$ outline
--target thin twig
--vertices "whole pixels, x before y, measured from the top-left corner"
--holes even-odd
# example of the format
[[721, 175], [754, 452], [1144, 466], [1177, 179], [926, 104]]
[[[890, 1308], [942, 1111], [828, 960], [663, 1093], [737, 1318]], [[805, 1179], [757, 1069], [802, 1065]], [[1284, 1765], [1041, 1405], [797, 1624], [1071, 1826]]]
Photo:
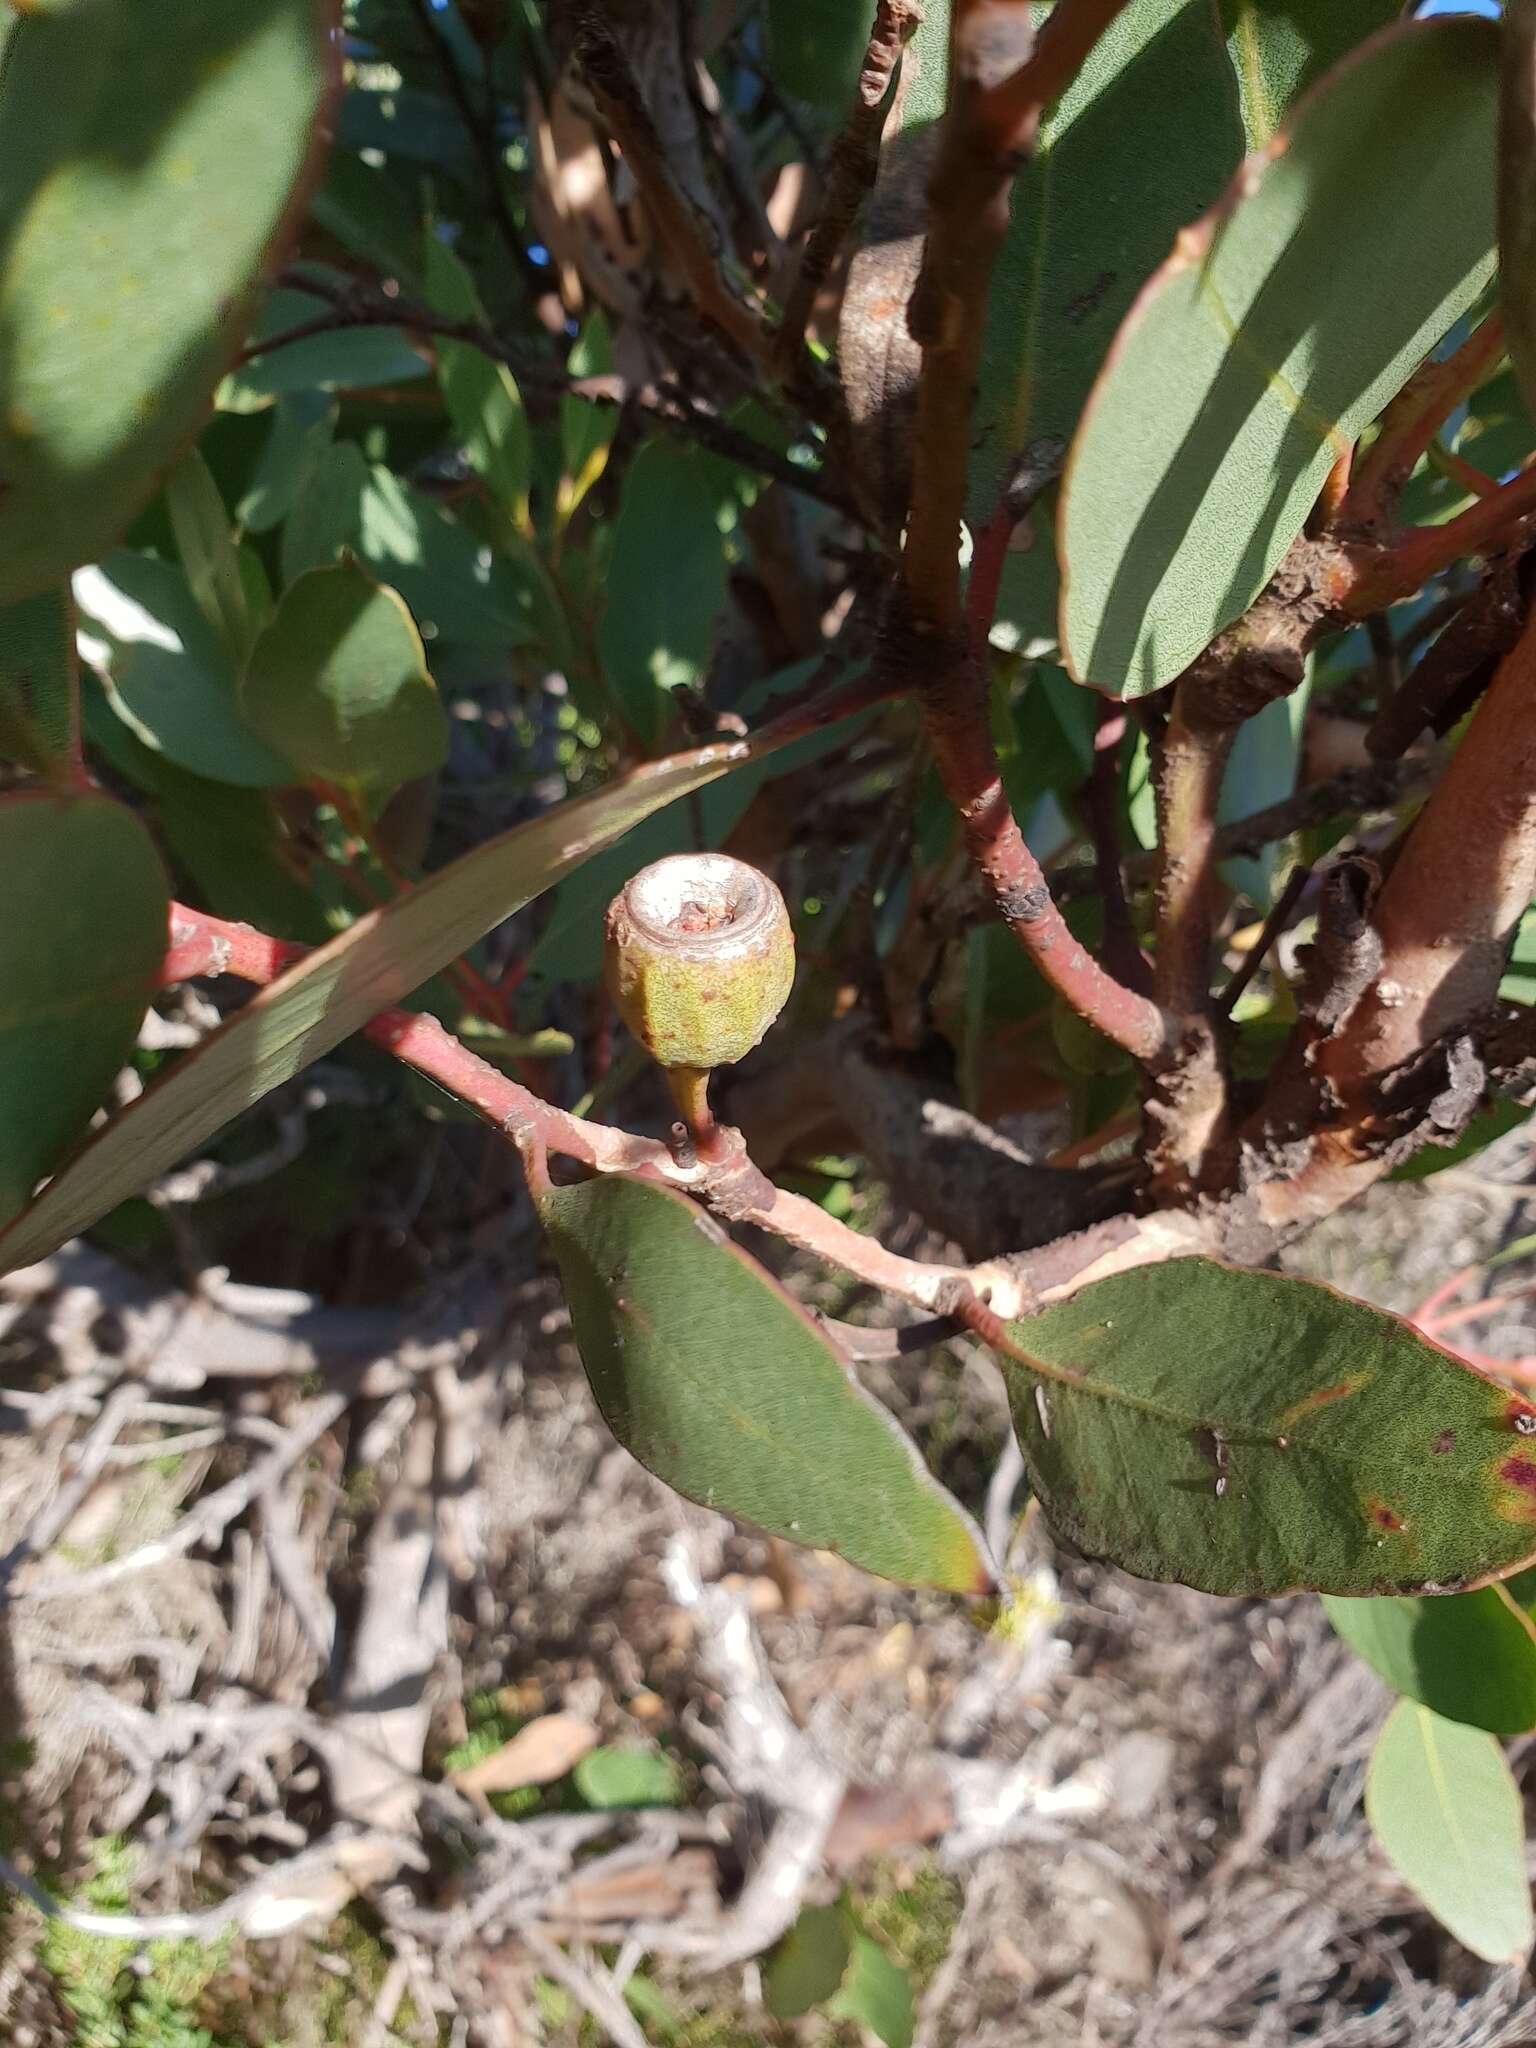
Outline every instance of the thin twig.
[[1311, 866], [1298, 866], [1293, 869], [1267, 917], [1260, 933], [1220, 996], [1218, 1007], [1223, 1016], [1230, 1017], [1257, 973], [1266, 956], [1286, 927], [1312, 875]]
[[857, 85], [855, 99], [833, 151], [821, 211], [805, 245], [773, 345], [773, 361], [780, 375], [787, 373], [801, 349], [812, 310], [863, 201], [873, 188], [879, 164], [879, 148], [888, 110], [888, 97], [904, 47], [923, 16], [918, 0], [877, 0], [874, 24]]
[[1341, 529], [1369, 532], [1383, 525], [1417, 464], [1454, 408], [1483, 380], [1503, 349], [1502, 323], [1497, 313], [1489, 315], [1450, 357], [1425, 363], [1386, 409], [1374, 443], [1357, 464], [1337, 522]]
[[[1047, 981], [1106, 1037], [1147, 1064], [1165, 1061], [1180, 1036], [1179, 1027], [1156, 1004], [1107, 974], [1071, 934], [1014, 817], [1003, 786], [987, 713], [985, 597], [962, 613], [957, 547], [967, 479], [971, 414], [993, 265], [1008, 224], [1012, 182], [1045, 101], [1060, 91], [1122, 0], [1061, 0], [1035, 50], [1029, 10], [960, 0], [951, 23], [950, 100], [932, 184], [930, 225], [923, 268], [908, 319], [922, 350], [908, 533], [902, 560], [901, 602], [892, 627], [906, 645], [913, 675], [920, 680], [929, 741], [942, 782], [960, 817], [968, 851], [1007, 924]], [[1012, 522], [1004, 511], [979, 540], [971, 577], [984, 593], [995, 589]]]

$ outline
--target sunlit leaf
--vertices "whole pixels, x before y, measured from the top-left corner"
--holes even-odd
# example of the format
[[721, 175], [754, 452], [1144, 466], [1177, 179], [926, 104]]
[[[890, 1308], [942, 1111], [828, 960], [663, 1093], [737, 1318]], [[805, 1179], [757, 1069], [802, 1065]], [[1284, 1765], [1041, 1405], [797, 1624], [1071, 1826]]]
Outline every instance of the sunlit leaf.
[[626, 1177], [604, 1176], [578, 1185], [545, 1189], [537, 1204], [559, 1265], [583, 1362], [608, 1426], [637, 1460], [681, 1494], [807, 1546], [834, 1550], [866, 1570], [898, 1580], [967, 1592], [986, 1591], [992, 1579], [978, 1530], [926, 1470], [894, 1420], [863, 1391], [847, 1363], [807, 1313], [698, 1207], [670, 1189]]
[[1334, 70], [1232, 185], [1221, 206], [1181, 239], [1122, 325], [1070, 448], [1058, 521], [1064, 654], [1075, 676], [1116, 694], [1139, 695], [1170, 682], [1254, 597], [1299, 530], [1329, 469], [1487, 283], [1493, 263], [1495, 27], [1463, 16], [1412, 23], [1385, 32]]
[[306, 777], [386, 792], [441, 765], [447, 752], [447, 718], [425, 663], [421, 640], [402, 600], [355, 566], [313, 570], [287, 587], [272, 621], [254, 646], [239, 692], [242, 710], [255, 731]]
[[1536, 1727], [1536, 1573], [1526, 1572], [1472, 1592], [1428, 1598], [1325, 1599], [1328, 1614], [1339, 1634], [1394, 1690], [1416, 1700], [1440, 1716], [1502, 1734], [1518, 1734]]
[[1039, 1371], [1004, 1361], [1016, 1431], [1042, 1508], [1060, 1535], [1142, 1577], [1176, 1580], [1219, 1594], [1275, 1594], [1301, 1587], [1350, 1594], [1451, 1590], [1527, 1564], [1536, 1553], [1536, 1408], [1439, 1349], [1394, 1316], [1300, 1279], [1186, 1258], [1104, 1279], [1039, 1316], [1009, 1327]]
[[1457, 1939], [1483, 1959], [1497, 1963], [1522, 1961], [1533, 1943], [1530, 1887], [1525, 1868], [1524, 1816], [1520, 1793], [1494, 1737], [1440, 1717], [1408, 1699], [1394, 1709], [1379, 1739], [1367, 1777], [1365, 1805], [1375, 1837], [1400, 1877]]

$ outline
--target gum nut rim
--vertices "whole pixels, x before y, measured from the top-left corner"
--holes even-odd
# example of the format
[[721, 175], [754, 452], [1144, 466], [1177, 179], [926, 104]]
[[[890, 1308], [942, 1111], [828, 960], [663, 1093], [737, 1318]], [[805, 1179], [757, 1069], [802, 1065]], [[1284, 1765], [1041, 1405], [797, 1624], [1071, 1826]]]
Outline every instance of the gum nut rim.
[[773, 947], [788, 930], [788, 911], [775, 884], [754, 868], [727, 855], [708, 853], [670, 855], [639, 871], [625, 886], [614, 908], [622, 908], [635, 935], [676, 955], [683, 954], [718, 964]]

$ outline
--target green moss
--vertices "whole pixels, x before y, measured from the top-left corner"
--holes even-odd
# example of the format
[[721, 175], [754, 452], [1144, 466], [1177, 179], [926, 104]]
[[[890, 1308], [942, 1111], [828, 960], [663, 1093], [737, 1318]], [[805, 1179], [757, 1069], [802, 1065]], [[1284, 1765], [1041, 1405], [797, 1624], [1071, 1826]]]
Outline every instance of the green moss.
[[886, 1866], [881, 1868], [869, 1890], [856, 1895], [858, 1914], [866, 1930], [911, 1974], [915, 1991], [920, 1992], [936, 1972], [948, 1949], [963, 1906], [963, 1891], [956, 1878], [931, 1861], [924, 1861], [906, 1883], [896, 1887]]

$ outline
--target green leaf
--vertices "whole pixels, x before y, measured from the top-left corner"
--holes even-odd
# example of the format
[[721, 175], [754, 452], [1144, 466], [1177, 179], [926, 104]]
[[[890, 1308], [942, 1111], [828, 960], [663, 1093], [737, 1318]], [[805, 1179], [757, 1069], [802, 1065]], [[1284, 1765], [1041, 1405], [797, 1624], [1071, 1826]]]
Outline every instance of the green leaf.
[[56, 775], [74, 747], [78, 720], [74, 611], [68, 584], [62, 584], [0, 608], [0, 713], [9, 713], [0, 726], [0, 752], [8, 751], [31, 771], [45, 777]]
[[585, 1804], [595, 1810], [606, 1810], [679, 1805], [683, 1789], [676, 1765], [660, 1751], [606, 1746], [591, 1750], [575, 1764], [573, 1774], [576, 1789]]
[[404, 596], [428, 641], [437, 638], [501, 650], [535, 638], [536, 603], [530, 585], [440, 506], [381, 466], [373, 468], [362, 496], [355, 552], [372, 573]]
[[1142, 1577], [1179, 1581], [1216, 1594], [1276, 1594], [1301, 1588], [1351, 1594], [1453, 1590], [1529, 1563], [1536, 1553], [1536, 1408], [1434, 1346], [1398, 1318], [1305, 1280], [1182, 1258], [1100, 1281], [1033, 1319], [1009, 1326], [1014, 1340], [1038, 1362], [1033, 1372], [1004, 1359], [1015, 1429], [1043, 1509], [1059, 1534]]
[[1416, 22], [1385, 32], [1328, 76], [1263, 153], [1248, 161], [1219, 208], [1181, 238], [1122, 326], [1077, 430], [1064, 478], [1058, 519], [1064, 656], [1077, 679], [1135, 697], [1171, 682], [1251, 602], [1301, 527], [1333, 462], [1377, 414], [1491, 276], [1494, 234], [1493, 117], [1497, 31], [1489, 21], [1464, 16]]
[[1325, 1599], [1325, 1606], [1337, 1633], [1394, 1689], [1442, 1716], [1499, 1734], [1518, 1734], [1536, 1728], [1536, 1573], [1526, 1572], [1472, 1592], [1432, 1598]]
[[538, 1210], [555, 1252], [586, 1372], [610, 1429], [640, 1463], [684, 1496], [810, 1547], [829, 1549], [880, 1576], [964, 1592], [985, 1592], [992, 1581], [979, 1530], [922, 1466], [910, 1441], [859, 1384], [847, 1363], [807, 1313], [697, 1206], [672, 1190], [625, 1176], [605, 1176], [570, 1187], [548, 1187], [538, 1198]]
[[251, 727], [305, 777], [386, 792], [442, 765], [447, 753], [447, 721], [410, 613], [398, 595], [350, 565], [309, 571], [286, 589], [272, 621], [255, 644], [241, 687], [241, 706]]
[[337, 406], [328, 393], [311, 389], [282, 396], [272, 408], [270, 430], [248, 487], [236, 510], [246, 531], [261, 534], [279, 525], [307, 492], [324, 453], [330, 445], [337, 418]]
[[283, 524], [280, 549], [283, 582], [290, 584], [309, 571], [334, 566], [342, 552], [357, 541], [362, 523], [364, 498], [370, 484], [370, 469], [360, 449], [351, 441], [334, 442], [320, 450], [306, 484]]
[[873, 9], [864, 0], [768, 0], [766, 19], [768, 60], [775, 84], [789, 94], [828, 109], [845, 110], [853, 99], [870, 33]]
[[201, 453], [194, 446], [171, 473], [166, 485], [167, 506], [178, 552], [192, 595], [236, 667], [243, 663], [254, 631], [237, 550], [224, 501]]
[[[392, 386], [428, 377], [429, 361], [397, 329], [357, 327], [313, 334], [256, 355], [228, 375], [218, 389], [219, 409], [242, 414], [264, 410], [281, 396], [307, 392], [340, 393]], [[296, 290], [281, 289], [269, 294], [252, 337], [252, 344], [274, 340], [326, 314], [326, 301]], [[326, 273], [343, 283], [340, 273]]]
[[[520, 393], [509, 369], [469, 344], [442, 339], [437, 346], [438, 380], [451, 423], [470, 463], [487, 484], [494, 498], [516, 516], [526, 518], [532, 458], [529, 426]], [[426, 274], [430, 303], [441, 313], [459, 320], [485, 320], [470, 271], [434, 231], [426, 237]]]
[[839, 1989], [850, 1960], [851, 1944], [844, 1914], [835, 1906], [807, 1906], [766, 1956], [762, 1970], [763, 2005], [773, 2019], [785, 2020], [797, 2019], [831, 1998]]
[[1536, 406], [1536, 0], [1506, 0], [1503, 10], [1498, 145], [1498, 211], [1500, 258], [1500, 301], [1508, 353], [1528, 406]]
[[1241, 159], [1244, 143], [1231, 67], [1211, 0], [1130, 0], [1098, 39], [1078, 75], [1041, 124], [1036, 152], [1017, 180], [1009, 232], [1000, 253], [988, 311], [976, 408], [969, 502], [973, 520], [989, 519], [1016, 458], [1043, 459], [1065, 447], [1106, 350], [1139, 289], [1166, 255], [1179, 229], [1213, 202]]
[[1497, 1963], [1523, 1961], [1533, 1941], [1530, 1889], [1525, 1870], [1524, 1816], [1520, 1794], [1497, 1742], [1489, 1735], [1440, 1718], [1414, 1701], [1401, 1701], [1393, 1711], [1378, 1740], [1367, 1777], [1364, 1806], [1377, 1841], [1402, 1880], [1457, 1940], [1483, 1959]]
[[860, 1931], [853, 1934], [848, 1969], [841, 1987], [825, 2008], [830, 2019], [849, 2019], [867, 2028], [888, 2048], [911, 2048], [914, 2031], [914, 2002], [910, 1974], [877, 1943]]
[[606, 580], [606, 602], [598, 637], [605, 674], [624, 719], [645, 748], [654, 749], [674, 714], [669, 692], [679, 685], [697, 687], [704, 673], [725, 588], [725, 556], [712, 493], [698, 456], [659, 439], [643, 449], [627, 469]]
[[1400, 0], [1217, 0], [1220, 18], [1228, 33], [1228, 48], [1238, 80], [1243, 119], [1250, 149], [1266, 146], [1298, 96], [1365, 38], [1401, 15]]
[[385, 1009], [401, 1001], [496, 925], [654, 810], [725, 773], [747, 756], [743, 747], [717, 744], [642, 767], [598, 790], [532, 819], [469, 853], [395, 901], [366, 915], [252, 1000], [101, 1131], [0, 1238], [0, 1270], [37, 1261], [204, 1143], [230, 1121]]
[[169, 890], [147, 829], [129, 810], [105, 797], [24, 794], [0, 800], [0, 871], [5, 877], [6, 912], [0, 915], [0, 1219], [21, 1210], [36, 1183], [80, 1135], [135, 1043], [166, 945]]
[[[571, 488], [566, 508], [566, 516], [601, 471], [617, 426], [617, 409], [572, 396], [562, 396], [559, 406], [563, 473]], [[614, 364], [611, 332], [605, 315], [598, 309], [590, 318], [571, 350], [566, 366], [574, 379], [612, 374]]]
[[330, 70], [328, 12], [313, 0], [211, 0], [168, 10], [147, 33], [140, 0], [99, 0], [56, 13], [29, 12], [11, 34], [0, 79], [0, 133], [5, 143], [0, 181], [0, 322], [6, 337], [0, 428], [0, 601], [35, 592], [112, 545], [209, 407], [215, 385], [246, 324], [249, 288], [277, 239], [309, 160]]
[[283, 784], [293, 780], [290, 764], [261, 740], [242, 716], [237, 699], [237, 673], [227, 649], [193, 597], [186, 575], [176, 564], [120, 550], [76, 575], [73, 586], [82, 617], [81, 652], [100, 669], [116, 710], [140, 739], [176, 764], [212, 781], [255, 787]]

